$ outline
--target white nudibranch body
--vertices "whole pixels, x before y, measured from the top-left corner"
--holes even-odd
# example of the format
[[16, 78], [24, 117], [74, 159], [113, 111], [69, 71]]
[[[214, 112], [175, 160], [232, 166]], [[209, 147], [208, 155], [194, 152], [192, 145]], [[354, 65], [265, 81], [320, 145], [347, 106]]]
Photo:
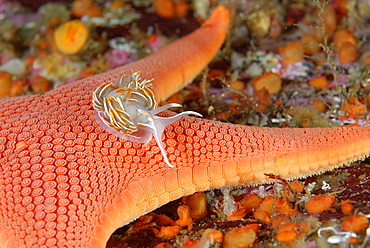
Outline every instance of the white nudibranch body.
[[137, 142], [146, 144], [154, 137], [165, 161], [170, 167], [174, 167], [169, 161], [161, 139], [161, 137], [166, 127], [184, 116], [192, 114], [201, 117], [202, 115], [193, 111], [186, 111], [170, 117], [162, 117], [155, 115], [169, 108], [176, 107], [181, 107], [181, 105], [176, 103], [171, 103], [157, 108], [155, 97], [151, 89], [153, 80], [140, 79], [140, 72], [130, 70], [130, 75], [121, 77], [118, 80], [115, 84], [109, 83], [105, 83], [99, 86], [93, 93], [92, 99], [94, 109], [97, 111], [96, 118], [104, 130], [116, 136], [133, 142]]

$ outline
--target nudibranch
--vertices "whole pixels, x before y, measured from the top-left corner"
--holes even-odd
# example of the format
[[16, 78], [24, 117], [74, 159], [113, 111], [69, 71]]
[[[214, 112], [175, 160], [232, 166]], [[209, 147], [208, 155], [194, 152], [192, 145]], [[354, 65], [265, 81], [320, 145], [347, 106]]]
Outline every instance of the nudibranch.
[[97, 88], [93, 93], [92, 99], [94, 108], [97, 112], [96, 119], [104, 130], [116, 136], [133, 142], [137, 142], [146, 144], [154, 137], [161, 152], [165, 163], [172, 167], [174, 167], [169, 161], [162, 142], [162, 135], [166, 127], [186, 115], [193, 115], [201, 117], [202, 115], [193, 111], [186, 111], [176, 115], [168, 117], [163, 117], [156, 115], [159, 113], [170, 108], [183, 106], [176, 103], [171, 103], [157, 108], [156, 99], [151, 89], [153, 79], [141, 79], [141, 73], [138, 71], [130, 70], [130, 74], [120, 77], [115, 84], [109, 83], [104, 83]]

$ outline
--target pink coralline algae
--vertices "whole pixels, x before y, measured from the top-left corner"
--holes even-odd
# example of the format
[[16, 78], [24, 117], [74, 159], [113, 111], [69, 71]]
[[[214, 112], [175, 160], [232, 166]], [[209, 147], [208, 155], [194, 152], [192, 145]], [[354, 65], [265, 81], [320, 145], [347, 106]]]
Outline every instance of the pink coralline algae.
[[125, 49], [114, 49], [109, 53], [108, 53], [106, 57], [109, 68], [115, 68], [119, 66], [135, 60], [137, 59], [137, 55], [135, 54], [131, 54], [130, 51], [129, 51]]

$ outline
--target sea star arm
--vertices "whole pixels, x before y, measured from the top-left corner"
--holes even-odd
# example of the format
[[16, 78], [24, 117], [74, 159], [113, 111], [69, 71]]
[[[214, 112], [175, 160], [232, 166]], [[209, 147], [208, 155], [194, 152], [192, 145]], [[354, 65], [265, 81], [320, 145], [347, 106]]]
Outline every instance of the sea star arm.
[[[195, 192], [226, 186], [233, 186], [250, 185], [269, 182], [264, 173], [279, 175], [287, 179], [303, 178], [315, 174], [321, 173], [365, 157], [370, 153], [370, 127], [340, 127], [336, 128], [288, 129], [248, 127], [198, 119], [188, 117], [180, 120], [178, 124], [170, 127], [166, 130], [165, 136], [166, 148], [171, 160], [176, 162], [176, 168], [160, 166], [153, 162], [153, 166], [146, 172], [136, 171], [135, 174], [139, 174], [121, 193], [116, 196], [108, 206], [101, 225], [96, 227], [94, 237], [102, 234], [101, 240], [105, 240], [115, 227], [124, 225], [143, 214], [153, 210], [170, 201]], [[112, 211], [116, 215], [109, 215]], [[101, 231], [106, 229], [106, 233]]]
[[[169, 159], [176, 166], [172, 169], [165, 163], [156, 143], [153, 139], [146, 145], [121, 139], [106, 132], [96, 120], [91, 101], [92, 92], [103, 82], [113, 82], [130, 69], [141, 70], [144, 78], [159, 78], [156, 94], [164, 99], [192, 78], [206, 65], [207, 58], [197, 66], [193, 65], [204, 47], [198, 45], [211, 37], [201, 35], [204, 30], [210, 36], [214, 31], [226, 34], [226, 25], [216, 22], [203, 25], [201, 29], [154, 55], [127, 66], [61, 87], [42, 95], [18, 97], [0, 101], [0, 247], [104, 247], [110, 235], [116, 228], [129, 222], [141, 215], [177, 198], [197, 191], [229, 185], [234, 186], [260, 183], [266, 181], [264, 173], [273, 173], [291, 179], [318, 173], [367, 156], [370, 150], [370, 127], [358, 127], [315, 129], [283, 129], [250, 127], [228, 124], [188, 117], [184, 117], [166, 128], [162, 141]], [[214, 53], [206, 50], [205, 56], [211, 59]], [[213, 47], [216, 51], [223, 41], [221, 36], [218, 46]], [[222, 11], [215, 14], [222, 16], [225, 10], [221, 7]], [[195, 44], [195, 51], [187, 44]], [[189, 74], [184, 73], [185, 69], [191, 68]], [[175, 54], [179, 54], [177, 60], [173, 60]], [[161, 90], [168, 85], [169, 89]]]
[[[158, 102], [165, 100], [174, 93], [177, 92], [191, 82], [205, 67], [213, 58], [223, 43], [228, 31], [230, 23], [230, 12], [226, 7], [221, 5], [216, 8], [208, 19], [202, 24], [201, 28], [186, 36], [171, 43], [171, 44], [160, 49], [154, 54], [145, 57], [145, 63], [142, 63], [142, 60], [131, 63], [127, 69], [132, 69], [142, 72], [142, 78], [147, 79], [154, 78], [153, 85], [153, 90]], [[122, 76], [122, 68], [117, 70], [113, 70], [112, 73], [117, 73]], [[106, 74], [103, 79], [106, 80]]]
[[[113, 70], [63, 86], [42, 95], [25, 96], [0, 100], [0, 247], [29, 247], [33, 246], [62, 247], [104, 247], [109, 236], [104, 234], [107, 228], [100, 233], [95, 231], [104, 222], [106, 213], [115, 214], [109, 211], [113, 198], [124, 190], [137, 175], [136, 171], [152, 167], [163, 166], [163, 160], [156, 144], [144, 146], [140, 143], [126, 141], [108, 133], [97, 123], [92, 103], [92, 92], [103, 83], [114, 83], [118, 78], [134, 69], [142, 71], [142, 78], [155, 79], [153, 90], [158, 100], [164, 99], [187, 84], [205, 67], [218, 51], [228, 31], [230, 15], [229, 9], [219, 5], [199, 29], [159, 50], [155, 53], [143, 59]], [[94, 240], [99, 240], [100, 246], [94, 244]], [[118, 211], [131, 211], [123, 208]], [[135, 160], [131, 159], [135, 153]]]

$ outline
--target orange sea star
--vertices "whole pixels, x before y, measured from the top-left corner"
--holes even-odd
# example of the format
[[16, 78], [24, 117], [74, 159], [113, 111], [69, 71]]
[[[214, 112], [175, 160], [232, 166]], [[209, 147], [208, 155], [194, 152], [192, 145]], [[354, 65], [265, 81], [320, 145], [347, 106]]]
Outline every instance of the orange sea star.
[[168, 127], [162, 137], [169, 159], [175, 167], [171, 168], [164, 162], [157, 145], [153, 140], [147, 145], [126, 141], [104, 131], [96, 121], [91, 101], [92, 93], [102, 82], [113, 82], [130, 69], [143, 71], [143, 78], [155, 78], [154, 91], [158, 99], [163, 99], [179, 89], [201, 71], [221, 46], [228, 28], [229, 12], [225, 7], [218, 7], [211, 17], [201, 28], [144, 59], [123, 67], [61, 87], [44, 94], [12, 98], [0, 101], [0, 162], [1, 166], [0, 181], [0, 247], [105, 247], [106, 242], [115, 229], [152, 210], [170, 201], [191, 193], [217, 187], [243, 185], [266, 182], [264, 173], [273, 173], [289, 179], [322, 172], [366, 156], [370, 151], [370, 127], [293, 129], [261, 128], [229, 124], [189, 117], [184, 118]]

